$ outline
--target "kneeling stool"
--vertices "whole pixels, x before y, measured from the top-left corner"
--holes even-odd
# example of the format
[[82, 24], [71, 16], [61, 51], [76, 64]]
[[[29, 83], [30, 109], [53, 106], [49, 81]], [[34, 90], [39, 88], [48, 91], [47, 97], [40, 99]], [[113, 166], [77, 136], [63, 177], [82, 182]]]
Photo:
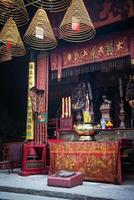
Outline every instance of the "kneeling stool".
[[66, 187], [68, 188], [73, 187], [78, 185], [82, 185], [83, 183], [83, 176], [81, 172], [71, 172], [65, 171], [61, 171], [53, 175], [49, 176], [48, 175], [47, 185], [50, 186], [62, 187]]

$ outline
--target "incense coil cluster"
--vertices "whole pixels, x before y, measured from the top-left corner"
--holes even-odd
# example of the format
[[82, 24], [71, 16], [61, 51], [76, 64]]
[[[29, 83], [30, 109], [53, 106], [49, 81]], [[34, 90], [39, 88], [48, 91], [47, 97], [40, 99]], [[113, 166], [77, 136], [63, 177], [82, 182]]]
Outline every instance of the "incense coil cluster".
[[14, 56], [18, 57], [16, 56], [22, 56], [26, 54], [26, 52], [23, 42], [21, 38], [15, 22], [12, 18], [9, 18], [5, 24], [1, 32], [0, 33], [0, 39], [3, 43], [2, 47], [0, 48], [0, 52], [1, 54], [10, 55], [14, 57]]
[[[50, 24], [49, 20], [45, 11], [46, 10], [40, 9], [38, 9], [31, 22], [23, 38], [24, 38], [24, 41], [28, 44], [34, 49], [41, 50], [50, 50], [56, 47], [57, 46], [57, 42], [54, 34]], [[39, 30], [39, 34], [42, 33], [42, 35], [38, 36], [37, 35], [37, 27]]]
[[96, 32], [92, 22], [87, 11], [85, 6], [83, 2], [83, 0], [72, 0], [72, 2], [67, 10], [65, 15], [62, 21], [58, 30], [61, 37], [63, 39], [70, 42], [82, 42], [86, 41], [90, 39], [94, 36]]
[[[26, 43], [33, 49], [38, 50], [50, 50], [54, 49], [57, 45], [57, 41], [52, 28], [46, 12], [45, 10], [49, 10], [51, 12], [58, 12], [67, 9], [67, 11], [64, 17], [58, 30], [61, 38], [70, 42], [83, 42], [88, 40], [92, 38], [95, 34], [95, 29], [89, 16], [85, 6], [82, 0], [37, 0], [39, 1], [31, 0], [27, 0], [29, 3], [29, 5], [33, 5], [37, 7], [42, 7], [37, 10], [23, 38]], [[0, 0], [0, 23], [5, 24], [3, 30], [1, 38], [0, 38], [4, 44], [1, 49], [0, 53], [5, 54], [11, 54], [11, 56], [20, 56], [26, 54], [25, 48], [22, 41], [20, 36], [17, 32], [17, 28], [11, 32], [11, 27], [10, 27], [13, 23], [10, 25], [9, 23], [9, 31], [6, 22], [12, 18], [18, 27], [26, 24], [29, 20], [28, 14], [23, 0]], [[7, 48], [7, 44], [11, 43], [10, 48]], [[7, 30], [8, 34], [10, 31], [9, 37], [6, 33]], [[3, 32], [6, 34], [6, 40], [5, 38]], [[6, 31], [4, 30], [6, 26]], [[18, 34], [18, 37], [15, 35]]]
[[24, 4], [24, 1], [22, 0], [0, 0], [0, 23], [3, 24], [11, 17], [12, 17], [15, 22], [16, 22], [17, 26], [21, 26], [26, 24], [29, 20], [28, 14]]
[[44, 0], [46, 1], [42, 0], [38, 1], [32, 0], [28, 0], [28, 2], [35, 6], [40, 8], [41, 7], [45, 9], [45, 10], [49, 10], [51, 12], [57, 12], [62, 11], [68, 8], [70, 4], [71, 0]]

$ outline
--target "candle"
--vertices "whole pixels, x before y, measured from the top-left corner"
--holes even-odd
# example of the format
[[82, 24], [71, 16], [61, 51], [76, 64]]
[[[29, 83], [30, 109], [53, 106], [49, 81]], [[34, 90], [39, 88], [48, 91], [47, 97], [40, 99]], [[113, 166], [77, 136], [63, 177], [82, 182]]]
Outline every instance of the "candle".
[[62, 118], [64, 118], [64, 96], [62, 99]]
[[119, 78], [119, 86], [120, 98], [124, 97], [123, 96], [123, 93], [122, 80], [123, 79]]
[[71, 115], [71, 99], [69, 95], [68, 99], [69, 109], [69, 118]]
[[68, 115], [68, 98], [66, 96], [65, 101], [65, 114], [67, 118]]

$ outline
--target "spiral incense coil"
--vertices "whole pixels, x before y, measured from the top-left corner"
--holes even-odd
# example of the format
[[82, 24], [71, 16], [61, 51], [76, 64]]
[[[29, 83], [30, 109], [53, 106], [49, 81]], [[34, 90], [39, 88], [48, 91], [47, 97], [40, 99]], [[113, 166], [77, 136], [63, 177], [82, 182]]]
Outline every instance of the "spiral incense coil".
[[22, 56], [26, 54], [26, 52], [23, 42], [21, 38], [15, 22], [12, 18], [9, 18], [5, 24], [0, 34], [0, 39], [3, 43], [2, 47], [0, 49], [0, 54], [9, 55], [14, 56], [12, 57]]
[[35, 6], [39, 8], [41, 7], [45, 9], [45, 10], [49, 10], [51, 12], [59, 12], [64, 10], [68, 8], [70, 4], [71, 0], [37, 0], [39, 1], [35, 0], [27, 0], [28, 2]]
[[22, 26], [26, 24], [29, 20], [28, 14], [24, 4], [24, 1], [22, 0], [0, 0], [0, 22], [1, 24], [5, 24], [6, 20], [7, 21], [11, 16], [15, 22], [16, 22], [17, 26]]
[[63, 39], [70, 42], [83, 42], [89, 40], [94, 37], [94, 36], [96, 32], [92, 22], [89, 15], [83, 2], [83, 0], [72, 0], [72, 2], [70, 6], [67, 10], [63, 19], [58, 30], [61, 37]]
[[31, 46], [31, 48], [39, 50], [49, 50], [53, 49], [57, 46], [57, 42], [54, 34], [50, 24], [49, 20], [45, 11], [46, 10], [40, 9], [38, 9], [29, 26], [24, 36], [24, 40], [27, 44]]

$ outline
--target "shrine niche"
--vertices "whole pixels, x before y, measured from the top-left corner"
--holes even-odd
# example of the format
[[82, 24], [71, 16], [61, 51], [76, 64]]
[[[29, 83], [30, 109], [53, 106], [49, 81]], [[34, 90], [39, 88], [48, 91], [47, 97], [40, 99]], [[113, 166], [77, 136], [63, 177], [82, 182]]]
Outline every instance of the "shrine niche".
[[[78, 82], [73, 85], [70, 81], [69, 89], [70, 87], [70, 93], [68, 89], [66, 95], [64, 89], [64, 94], [62, 97], [62, 93], [61, 92], [60, 101], [60, 108], [61, 106], [61, 102], [62, 98], [68, 96], [72, 97], [71, 98], [71, 106], [72, 110], [71, 113], [73, 120], [73, 125], [79, 123], [95, 123], [100, 125], [101, 127], [101, 118], [105, 118], [109, 128], [128, 128], [129, 126], [129, 122], [130, 118], [129, 113], [126, 112], [126, 107], [125, 96], [127, 80], [126, 80], [129, 75], [129, 73], [124, 75], [123, 71], [119, 71], [118, 73], [115, 71], [108, 71], [110, 72], [96, 73], [96, 72], [81, 74], [77, 80]], [[105, 102], [105, 106], [102, 104], [104, 99], [102, 97], [106, 95], [107, 100]], [[87, 107], [89, 112], [85, 112]], [[62, 85], [62, 80], [61, 83]], [[107, 116], [104, 115], [106, 114]]]

